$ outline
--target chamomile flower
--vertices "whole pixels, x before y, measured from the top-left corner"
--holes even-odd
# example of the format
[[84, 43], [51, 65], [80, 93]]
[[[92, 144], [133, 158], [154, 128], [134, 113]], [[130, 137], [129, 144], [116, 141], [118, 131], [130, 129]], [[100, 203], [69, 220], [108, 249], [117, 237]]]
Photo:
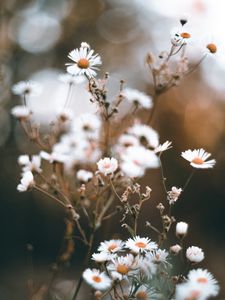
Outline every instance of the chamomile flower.
[[90, 181], [93, 177], [93, 173], [92, 172], [81, 169], [77, 172], [77, 174], [76, 175], [78, 180], [82, 182], [86, 182]]
[[146, 169], [149, 168], [155, 168], [159, 167], [159, 160], [155, 153], [153, 151], [149, 150], [142, 146], [136, 146], [134, 147], [128, 147], [121, 156], [122, 162], [120, 166], [122, 171], [126, 176], [133, 177], [140, 177], [144, 175]]
[[63, 123], [65, 123], [69, 121], [73, 121], [72, 120], [74, 116], [74, 114], [72, 110], [68, 108], [64, 108], [59, 110], [56, 112], [56, 115], [57, 119]]
[[97, 163], [98, 168], [99, 172], [104, 174], [106, 176], [110, 174], [112, 174], [117, 170], [118, 166], [118, 161], [114, 158], [105, 157], [104, 159], [100, 159]]
[[125, 277], [134, 269], [134, 265], [133, 265], [135, 261], [134, 257], [132, 254], [128, 254], [125, 256], [116, 257], [115, 259], [112, 259], [112, 263], [107, 266], [107, 269], [112, 272], [112, 275], [114, 279], [122, 280]]
[[94, 269], [86, 269], [83, 273], [83, 277], [86, 282], [95, 289], [98, 290], [106, 290], [111, 287], [112, 282], [110, 278], [103, 272], [98, 271], [100, 270]]
[[94, 50], [91, 50], [90, 47], [87, 47], [87, 44], [82, 43], [80, 48], [75, 49], [70, 52], [68, 56], [75, 63], [68, 63], [67, 72], [73, 75], [78, 75], [78, 76], [82, 75], [86, 75], [90, 77], [96, 76], [96, 70], [99, 68], [95, 67], [102, 64], [100, 56], [98, 54], [94, 54]]
[[157, 270], [157, 264], [154, 263], [151, 256], [147, 255], [151, 253], [152, 252], [147, 252], [149, 253], [145, 253], [145, 256], [139, 255], [136, 256], [135, 259], [137, 273], [141, 274], [142, 275], [147, 278], [151, 279], [156, 272]]
[[197, 263], [201, 262], [204, 258], [204, 253], [202, 249], [196, 246], [192, 246], [188, 248], [187, 247], [186, 253], [186, 257], [189, 261], [193, 263]]
[[41, 93], [42, 89], [40, 85], [38, 83], [31, 81], [23, 81], [16, 83], [12, 88], [12, 92], [16, 95], [22, 96], [23, 95], [32, 96], [37, 96]]
[[152, 98], [144, 93], [139, 91], [139, 90], [134, 89], [130, 88], [127, 88], [122, 91], [122, 96], [129, 102], [135, 105], [138, 105], [144, 108], [148, 108], [148, 109], [152, 107], [153, 105]]
[[17, 189], [19, 192], [23, 192], [27, 191], [28, 188], [33, 186], [34, 184], [34, 177], [31, 171], [26, 171], [28, 172], [23, 173], [22, 178], [20, 182], [20, 184], [18, 184]]
[[175, 300], [205, 300], [209, 298], [210, 294], [210, 290], [199, 284], [194, 283], [190, 282], [186, 282], [184, 283], [176, 285]]
[[124, 247], [124, 242], [122, 240], [118, 239], [112, 239], [112, 240], [101, 242], [100, 246], [98, 247], [98, 251], [108, 253], [114, 253], [122, 251]]
[[159, 144], [159, 136], [157, 132], [152, 128], [144, 124], [141, 124], [137, 123], [128, 129], [128, 133], [133, 135], [137, 137], [140, 141], [140, 143], [147, 147], [156, 148]]
[[27, 107], [22, 105], [20, 105], [13, 107], [11, 110], [11, 114], [16, 118], [20, 120], [25, 120], [29, 119], [31, 115], [31, 111]]
[[137, 236], [133, 238], [129, 238], [126, 242], [126, 247], [132, 251], [132, 252], [137, 253], [142, 252], [146, 252], [156, 250], [158, 246], [157, 245], [154, 241], [153, 243], [149, 238], [142, 238], [138, 236]]
[[215, 164], [216, 163], [215, 159], [209, 160], [207, 162], [207, 159], [212, 155], [203, 149], [201, 148], [202, 149], [188, 150], [184, 151], [186, 152], [182, 152], [181, 156], [188, 161], [189, 161], [191, 166], [195, 168], [205, 169], [210, 168], [212, 168]]
[[98, 138], [100, 132], [101, 122], [97, 116], [93, 114], [83, 114], [74, 120], [74, 121], [72, 125], [72, 131], [77, 134], [79, 135], [83, 135], [85, 137], [89, 139], [94, 139]]
[[135, 299], [137, 300], [141, 300], [158, 299], [159, 297], [159, 295], [157, 295], [156, 291], [152, 288], [147, 287], [143, 285], [142, 285], [135, 294]]
[[119, 137], [118, 142], [115, 146], [115, 151], [120, 155], [125, 152], [128, 147], [136, 146], [140, 146], [140, 144], [138, 138], [132, 135], [127, 134], [123, 134]]
[[219, 286], [217, 281], [213, 276], [208, 270], [204, 270], [199, 268], [200, 269], [192, 270], [188, 273], [188, 280], [191, 282], [199, 284], [209, 289], [210, 296], [215, 296], [218, 294], [219, 290]]

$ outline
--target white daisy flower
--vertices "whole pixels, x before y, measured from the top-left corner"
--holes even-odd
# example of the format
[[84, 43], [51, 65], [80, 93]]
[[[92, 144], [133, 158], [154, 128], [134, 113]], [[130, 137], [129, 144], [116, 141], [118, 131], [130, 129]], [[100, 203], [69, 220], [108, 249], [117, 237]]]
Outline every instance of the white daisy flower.
[[160, 153], [165, 151], [171, 148], [172, 148], [172, 142], [168, 141], [164, 142], [166, 143], [161, 144], [154, 149], [155, 154], [156, 153]]
[[95, 289], [98, 290], [106, 290], [111, 287], [112, 282], [110, 278], [103, 272], [98, 271], [100, 270], [94, 269], [86, 269], [83, 273], [83, 277], [86, 282]]
[[20, 182], [21, 183], [17, 185], [17, 189], [20, 193], [21, 192], [27, 191], [28, 188], [33, 186], [34, 184], [34, 179], [33, 175], [31, 171], [28, 171], [22, 174], [22, 178]]
[[180, 245], [176, 244], [177, 245], [174, 245], [170, 247], [170, 251], [171, 253], [176, 255], [177, 254], [182, 250], [182, 247]]
[[155, 168], [159, 167], [159, 160], [155, 153], [152, 151], [147, 149], [142, 146], [137, 146], [133, 147], [128, 147], [125, 152], [121, 155], [122, 162], [120, 166], [122, 171], [126, 176], [133, 177], [140, 177], [144, 175], [145, 169], [150, 168]]
[[97, 70], [96, 66], [100, 65], [102, 64], [100, 56], [98, 54], [94, 54], [94, 50], [91, 50], [90, 47], [87, 47], [88, 44], [86, 44], [82, 43], [80, 48], [75, 49], [69, 53], [68, 57], [75, 62], [73, 63], [69, 63], [67, 68], [67, 72], [73, 75], [86, 75], [90, 77], [96, 76], [96, 74], [95, 70]]
[[86, 81], [86, 80], [85, 76], [76, 76], [68, 73], [64, 73], [59, 75], [59, 80], [64, 83], [67, 84], [80, 84]]
[[191, 270], [188, 274], [188, 280], [191, 282], [199, 284], [210, 289], [208, 290], [212, 292], [208, 295], [210, 296], [217, 296], [217, 295], [219, 291], [219, 286], [217, 281], [210, 272], [207, 271], [209, 270], [197, 269], [195, 270]]
[[87, 182], [91, 180], [93, 178], [93, 174], [92, 172], [81, 169], [77, 172], [77, 174], [76, 175], [78, 180], [83, 182]]
[[196, 246], [192, 246], [188, 248], [187, 248], [186, 252], [186, 256], [189, 261], [194, 263], [198, 263], [202, 261], [204, 258], [204, 253], [202, 249]]
[[176, 235], [179, 237], [183, 237], [187, 234], [188, 228], [188, 224], [185, 222], [178, 222], [176, 225]]
[[170, 205], [174, 204], [178, 199], [182, 191], [182, 189], [180, 188], [176, 188], [178, 187], [173, 186], [170, 191], [167, 192], [167, 198], [169, 202]]
[[141, 177], [145, 174], [145, 168], [143, 166], [139, 166], [131, 161], [125, 161], [120, 164], [120, 167], [124, 175], [132, 178]]
[[157, 265], [153, 262], [152, 257], [149, 256], [150, 252], [144, 257], [142, 256], [137, 256], [136, 259], [137, 269], [138, 267], [139, 272], [145, 276], [146, 277], [150, 279], [151, 279], [154, 274], [156, 273], [157, 269]]
[[154, 251], [147, 254], [147, 257], [153, 262], [157, 264], [160, 263], [165, 263], [167, 262], [167, 258], [169, 253], [165, 250], [158, 249]]
[[151, 288], [141, 285], [143, 286], [140, 286], [138, 290], [135, 294], [135, 299], [138, 300], [143, 300], [156, 299], [161, 298], [157, 294], [153, 288]]
[[92, 256], [92, 260], [96, 261], [98, 263], [103, 263], [107, 261], [111, 260], [116, 257], [114, 256], [116, 255], [109, 253], [105, 252], [102, 252], [98, 253], [93, 253]]
[[156, 250], [158, 246], [157, 245], [155, 242], [150, 242], [152, 241], [148, 238], [142, 238], [138, 236], [133, 237], [135, 238], [129, 238], [126, 242], [125, 244], [127, 248], [131, 250], [132, 252], [137, 253], [142, 252], [146, 252]]
[[110, 174], [112, 174], [117, 170], [118, 166], [118, 161], [114, 158], [104, 157], [106, 158], [101, 159], [97, 162], [98, 170], [106, 176]]
[[204, 300], [208, 299], [210, 295], [210, 291], [209, 288], [205, 287], [202, 285], [190, 282], [186, 282], [186, 283], [179, 284], [176, 286], [175, 299], [176, 300]]
[[20, 105], [13, 107], [11, 110], [11, 114], [16, 118], [21, 120], [25, 120], [29, 119], [32, 113], [31, 113], [30, 109], [29, 109], [26, 107], [22, 105]]
[[59, 120], [64, 123], [64, 122], [71, 121], [73, 119], [74, 115], [73, 111], [72, 110], [67, 108], [64, 108], [59, 111], [57, 111], [56, 116], [58, 119]]
[[129, 147], [136, 146], [140, 146], [140, 144], [138, 138], [132, 135], [127, 134], [123, 134], [119, 137], [118, 142], [115, 146], [115, 150], [117, 153], [121, 155]]
[[134, 266], [134, 261], [135, 263], [134, 257], [132, 254], [128, 254], [125, 256], [116, 257], [115, 259], [112, 259], [112, 263], [107, 266], [107, 269], [112, 272], [113, 278], [116, 279], [122, 280], [124, 277], [128, 276], [131, 271], [133, 270]]
[[145, 146], [151, 147], [155, 149], [159, 144], [159, 136], [157, 132], [152, 128], [144, 124], [140, 124], [138, 123], [128, 129], [128, 133], [133, 135], [137, 137], [141, 143]]
[[100, 246], [98, 247], [98, 251], [101, 252], [110, 253], [114, 253], [118, 252], [123, 251], [124, 246], [124, 242], [122, 240], [118, 239], [112, 239], [112, 240], [101, 242]]
[[40, 95], [40, 94], [42, 90], [41, 86], [37, 83], [32, 81], [22, 81], [17, 83], [12, 87], [12, 91], [15, 95], [19, 95], [21, 96], [23, 95], [32, 96], [32, 97]]
[[216, 163], [215, 159], [209, 160], [207, 162], [207, 159], [212, 155], [203, 149], [201, 148], [202, 149], [188, 150], [184, 151], [186, 152], [182, 152], [181, 156], [188, 161], [189, 161], [191, 166], [195, 168], [202, 168], [200, 169], [212, 168], [215, 164]]
[[136, 105], [139, 105], [144, 108], [148, 108], [148, 109], [152, 107], [153, 105], [152, 98], [144, 93], [139, 91], [140, 90], [129, 88], [127, 88], [123, 90], [121, 94], [127, 101], [132, 103]]
[[101, 122], [99, 118], [96, 115], [92, 114], [83, 114], [74, 120], [74, 121], [72, 125], [72, 131], [77, 134], [84, 135], [84, 137], [92, 139], [94, 139], [98, 138], [100, 132]]
[[32, 155], [31, 160], [28, 155], [22, 155], [18, 157], [18, 164], [24, 167], [22, 168], [23, 172], [32, 171], [30, 172], [34, 171], [39, 173], [42, 172], [41, 168], [41, 157], [38, 155]]

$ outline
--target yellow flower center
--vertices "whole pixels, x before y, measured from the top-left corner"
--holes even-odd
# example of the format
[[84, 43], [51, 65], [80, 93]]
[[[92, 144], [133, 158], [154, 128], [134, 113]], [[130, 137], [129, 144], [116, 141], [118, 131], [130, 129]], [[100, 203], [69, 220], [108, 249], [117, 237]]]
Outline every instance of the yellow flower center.
[[101, 277], [100, 277], [96, 275], [95, 274], [92, 278], [94, 282], [95, 280], [96, 283], [100, 283], [102, 281]]
[[215, 53], [217, 52], [217, 46], [215, 44], [211, 43], [206, 46], [206, 47], [210, 52], [214, 54]]
[[197, 280], [198, 283], [207, 283], [208, 282], [207, 278], [203, 277], [199, 278]]
[[82, 69], [87, 69], [89, 66], [90, 65], [88, 59], [84, 58], [81, 58], [77, 63], [78, 67]]
[[136, 299], [141, 300], [147, 300], [148, 298], [148, 296], [146, 292], [144, 291], [140, 291], [136, 293]]
[[117, 272], [123, 275], [126, 275], [127, 274], [129, 270], [128, 266], [120, 264], [117, 266]]
[[116, 244], [111, 244], [108, 248], [109, 251], [113, 251], [117, 246]]
[[191, 36], [188, 32], [184, 32], [180, 34], [181, 37], [187, 39], [191, 37]]
[[192, 162], [193, 163], [200, 165], [204, 163], [204, 162], [201, 158], [197, 157], [193, 159]]
[[137, 242], [136, 244], [135, 242], [135, 246], [136, 246], [140, 248], [146, 248], [146, 243], [141, 242]]

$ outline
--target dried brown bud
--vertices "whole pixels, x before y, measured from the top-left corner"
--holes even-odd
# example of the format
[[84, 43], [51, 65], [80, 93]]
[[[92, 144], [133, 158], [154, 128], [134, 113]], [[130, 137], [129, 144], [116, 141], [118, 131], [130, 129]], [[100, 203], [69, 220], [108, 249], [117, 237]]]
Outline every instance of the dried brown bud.
[[96, 299], [96, 300], [100, 300], [102, 297], [102, 292], [100, 291], [95, 291], [94, 295]]
[[155, 207], [161, 212], [159, 213], [163, 213], [163, 212], [165, 208], [162, 203], [160, 203]]
[[211, 43], [206, 46], [206, 48], [211, 52], [209, 53], [215, 54], [217, 51], [217, 46], [215, 44]]
[[152, 53], [148, 53], [146, 57], [146, 63], [150, 65], [153, 64], [154, 60], [154, 55], [153, 57]]

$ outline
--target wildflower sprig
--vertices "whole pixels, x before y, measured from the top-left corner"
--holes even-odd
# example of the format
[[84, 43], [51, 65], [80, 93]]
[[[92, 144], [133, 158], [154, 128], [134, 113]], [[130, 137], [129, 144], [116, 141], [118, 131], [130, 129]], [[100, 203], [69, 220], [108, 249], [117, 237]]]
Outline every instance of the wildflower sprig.
[[[185, 245], [184, 241], [188, 232], [189, 224], [175, 216], [172, 208], [183, 195], [196, 169], [212, 169], [217, 161], [207, 159], [212, 155], [203, 149], [187, 150], [181, 153], [181, 157], [188, 161], [193, 170], [182, 187], [173, 186], [169, 188], [163, 165], [162, 154], [173, 146], [171, 141], [160, 143], [160, 134], [150, 126], [160, 95], [179, 83], [181, 79], [192, 72], [203, 60], [205, 56], [194, 66], [190, 66], [185, 52], [192, 35], [185, 28], [186, 21], [181, 20], [181, 27], [171, 32], [171, 50], [160, 53], [157, 60], [152, 54], [148, 54], [146, 61], [151, 71], [153, 79], [153, 92], [151, 96], [132, 88], [125, 87], [124, 79], [120, 81], [117, 96], [113, 99], [109, 99], [108, 84], [110, 77], [108, 73], [101, 79], [96, 79], [98, 68], [102, 62], [99, 54], [95, 54], [89, 44], [82, 42], [80, 47], [71, 51], [68, 57], [73, 61], [67, 65], [68, 74], [61, 75], [60, 80], [69, 85], [63, 108], [49, 125], [49, 131], [44, 131], [34, 123], [32, 116], [36, 113], [30, 111], [27, 99], [35, 94], [36, 85], [24, 82], [14, 86], [13, 90], [16, 95], [22, 96], [23, 104], [13, 108], [12, 113], [19, 121], [28, 138], [38, 146], [37, 154], [30, 156], [26, 154], [19, 157], [18, 162], [22, 169], [20, 182], [17, 187], [18, 192], [32, 191], [33, 190], [57, 203], [65, 211], [65, 231], [62, 245], [55, 264], [57, 270], [69, 262], [76, 248], [76, 242], [82, 242], [87, 249], [80, 277], [73, 292], [72, 300], [76, 300], [84, 280], [89, 284], [96, 299], [101, 299], [108, 296], [115, 300], [166, 299], [185, 300], [189, 299], [204, 300], [217, 295], [219, 290], [218, 283], [207, 270], [198, 269], [176, 275], [173, 264], [174, 255], [179, 260], [181, 265], [187, 264], [188, 268], [202, 262], [205, 257], [204, 251], [199, 246]], [[96, 234], [107, 220], [113, 220], [115, 215], [120, 216], [120, 223], [130, 237], [125, 240], [115, 238], [100, 243], [95, 254], [93, 251]], [[85, 83], [84, 88], [88, 90], [91, 102], [97, 108], [95, 113], [85, 113], [75, 118], [69, 107], [72, 100], [74, 84]], [[154, 187], [142, 186], [138, 181], [152, 169], [160, 169], [164, 199], [156, 203], [154, 197]], [[141, 214], [148, 204], [156, 207], [156, 212], [162, 222], [159, 228], [146, 218], [146, 227], [150, 229], [150, 236], [143, 236], [139, 224]], [[138, 108], [148, 110], [149, 118], [146, 123], [136, 117]], [[121, 118], [118, 113], [124, 100], [131, 104], [131, 109]], [[215, 44], [206, 44], [207, 51], [213, 54], [218, 50]], [[48, 292], [54, 283], [57, 272], [53, 271], [53, 276], [48, 286]], [[171, 232], [178, 243], [170, 242], [169, 236]], [[156, 236], [155, 241], [151, 238], [153, 231]], [[93, 269], [93, 260], [96, 265]]]

